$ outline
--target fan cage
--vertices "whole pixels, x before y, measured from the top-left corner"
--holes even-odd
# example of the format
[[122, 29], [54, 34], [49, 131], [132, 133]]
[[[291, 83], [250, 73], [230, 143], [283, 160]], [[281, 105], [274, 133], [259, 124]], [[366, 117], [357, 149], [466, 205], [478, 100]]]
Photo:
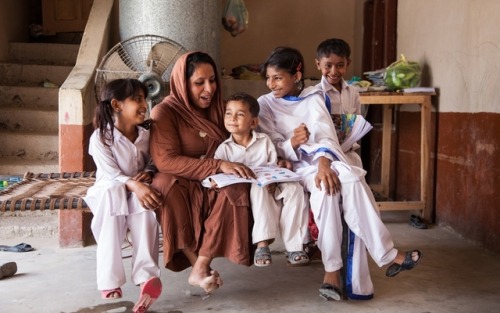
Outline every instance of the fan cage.
[[[174, 63], [180, 56], [186, 52], [186, 49], [176, 42], [163, 36], [153, 35], [138, 35], [130, 38], [117, 44], [112, 48], [108, 52], [102, 59], [101, 63], [96, 70], [95, 83], [95, 95], [98, 102], [100, 101], [100, 93], [105, 84], [115, 79], [126, 78], [133, 78], [138, 79], [141, 75], [149, 73], [154, 73], [161, 77], [164, 92], [168, 89], [170, 76]], [[154, 102], [156, 99], [147, 99]]]

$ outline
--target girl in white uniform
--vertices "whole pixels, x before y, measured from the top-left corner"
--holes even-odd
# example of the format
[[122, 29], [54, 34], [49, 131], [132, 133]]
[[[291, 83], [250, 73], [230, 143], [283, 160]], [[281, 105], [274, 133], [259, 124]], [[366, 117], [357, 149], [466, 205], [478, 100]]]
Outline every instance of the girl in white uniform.
[[149, 147], [149, 131], [141, 126], [144, 122], [147, 110], [146, 96], [148, 91], [146, 86], [136, 79], [119, 79], [110, 82], [103, 89], [100, 102], [96, 109], [94, 121], [95, 130], [90, 139], [89, 150], [97, 167], [96, 182], [88, 191], [84, 199], [93, 213], [91, 228], [97, 243], [96, 260], [97, 285], [103, 299], [115, 299], [123, 297], [121, 287], [126, 281], [121, 251], [122, 244], [129, 228], [132, 242], [132, 280], [134, 284], [142, 286], [139, 300], [133, 308], [133, 312], [146, 312], [149, 307], [160, 295], [162, 287], [158, 262], [159, 254], [159, 229], [154, 210], [160, 206], [160, 194], [148, 185], [152, 178], [154, 167], [146, 168], [150, 164]]
[[343, 266], [341, 255], [342, 227], [339, 204], [341, 200], [345, 220], [350, 229], [363, 241], [375, 262], [380, 266], [392, 263], [387, 270], [386, 276], [396, 276], [400, 271], [412, 269], [421, 259], [422, 253], [417, 250], [402, 252], [395, 249], [390, 233], [382, 222], [378, 213], [374, 197], [364, 179], [365, 171], [358, 167], [348, 165], [348, 161], [340, 148], [332, 120], [326, 108], [321, 89], [314, 87], [303, 90], [303, 57], [299, 51], [293, 48], [282, 47], [275, 49], [263, 65], [262, 70], [271, 93], [261, 96], [258, 100], [261, 107], [259, 128], [269, 136], [277, 148], [279, 156], [292, 162], [294, 170], [301, 175], [305, 191], [310, 193], [310, 206], [319, 230], [318, 245], [321, 251], [325, 272], [323, 283], [319, 290], [321, 296], [329, 300], [341, 300], [340, 270]]

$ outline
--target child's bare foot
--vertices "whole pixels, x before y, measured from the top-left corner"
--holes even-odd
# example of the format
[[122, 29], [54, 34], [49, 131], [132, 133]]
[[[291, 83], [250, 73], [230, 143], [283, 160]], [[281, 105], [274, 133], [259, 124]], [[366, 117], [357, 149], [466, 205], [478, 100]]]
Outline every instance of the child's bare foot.
[[117, 299], [122, 298], [122, 292], [121, 288], [117, 287], [117, 288], [106, 290], [101, 290], [101, 295], [102, 299]]
[[408, 256], [410, 256], [413, 262], [417, 263], [419, 261], [421, 254], [422, 253], [418, 250], [415, 250], [406, 252], [399, 251], [396, 257], [393, 262], [400, 265], [404, 262], [407, 256], [408, 252], [411, 254]]
[[341, 300], [343, 296], [342, 293], [341, 282], [340, 271], [338, 270], [334, 272], [325, 272], [323, 283], [319, 289], [320, 297], [321, 297], [328, 301], [333, 300], [337, 301]]
[[399, 251], [396, 257], [393, 262], [393, 264], [389, 266], [386, 272], [386, 276], [391, 277], [395, 276], [402, 271], [406, 270], [410, 270], [414, 268], [422, 258], [423, 254], [421, 251], [417, 250], [410, 251], [404, 252]]
[[329, 284], [332, 285], [339, 287], [341, 286], [341, 281], [340, 270], [336, 270], [338, 271], [330, 272], [325, 272], [323, 283]]
[[265, 245], [262, 246], [258, 246], [255, 252], [254, 257], [254, 265], [258, 267], [263, 267], [268, 266], [272, 264], [272, 259], [271, 252], [268, 245], [263, 246]]

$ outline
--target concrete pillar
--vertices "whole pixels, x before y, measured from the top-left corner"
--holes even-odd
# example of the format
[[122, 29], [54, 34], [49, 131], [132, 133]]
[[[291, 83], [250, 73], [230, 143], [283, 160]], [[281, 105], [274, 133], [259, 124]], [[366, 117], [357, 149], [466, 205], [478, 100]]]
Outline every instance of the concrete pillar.
[[219, 66], [220, 52], [220, 33], [222, 28], [221, 19], [222, 14], [221, 1], [216, 0], [120, 0], [119, 17], [120, 40], [123, 41], [133, 36], [149, 34], [163, 36], [175, 41], [188, 50], [200, 50], [209, 53]]

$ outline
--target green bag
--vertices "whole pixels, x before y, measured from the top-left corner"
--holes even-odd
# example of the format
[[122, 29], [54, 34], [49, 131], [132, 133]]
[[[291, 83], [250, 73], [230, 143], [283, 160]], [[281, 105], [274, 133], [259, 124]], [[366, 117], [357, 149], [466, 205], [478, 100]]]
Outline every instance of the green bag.
[[408, 61], [402, 53], [401, 55], [401, 59], [393, 63], [386, 68], [384, 75], [384, 83], [389, 90], [395, 91], [406, 88], [412, 88], [418, 86], [420, 82], [421, 76], [421, 70], [420, 65], [416, 62]]

